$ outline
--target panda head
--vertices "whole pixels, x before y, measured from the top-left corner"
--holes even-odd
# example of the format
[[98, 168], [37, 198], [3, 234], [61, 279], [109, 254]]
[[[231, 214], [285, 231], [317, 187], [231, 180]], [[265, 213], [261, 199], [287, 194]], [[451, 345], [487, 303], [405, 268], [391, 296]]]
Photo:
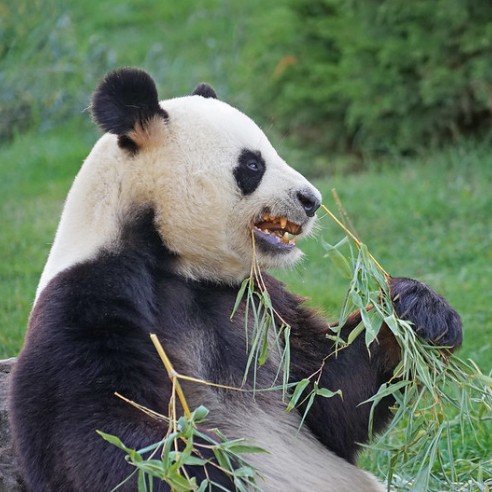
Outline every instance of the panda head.
[[154, 225], [166, 247], [175, 255], [178, 272], [188, 278], [233, 283], [241, 282], [250, 273], [253, 257], [264, 268], [289, 266], [302, 256], [295, 243], [296, 237], [307, 235], [312, 230], [316, 212], [321, 200], [320, 193], [302, 176], [283, 161], [258, 126], [240, 111], [217, 99], [214, 90], [206, 84], [199, 85], [191, 95], [159, 102], [154, 81], [146, 72], [134, 69], [123, 69], [108, 74], [94, 93], [91, 112], [95, 121], [106, 134], [98, 142], [82, 167], [67, 200], [63, 217], [51, 255], [55, 255], [56, 243], [64, 242], [58, 249], [65, 255], [80, 228], [69, 227], [75, 222], [83, 222], [83, 231], [68, 264], [96, 254], [96, 249], [117, 247], [119, 227], [132, 210], [151, 207], [154, 213]]

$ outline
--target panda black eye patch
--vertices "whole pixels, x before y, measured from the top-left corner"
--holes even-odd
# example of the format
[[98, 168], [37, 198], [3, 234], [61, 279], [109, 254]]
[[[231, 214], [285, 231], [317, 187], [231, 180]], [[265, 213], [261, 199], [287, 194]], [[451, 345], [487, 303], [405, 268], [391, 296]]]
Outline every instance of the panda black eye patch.
[[233, 173], [237, 183], [243, 195], [247, 195], [253, 193], [259, 185], [265, 172], [266, 168], [265, 162], [259, 151], [252, 151], [244, 148], [238, 158], [238, 164], [234, 169]]

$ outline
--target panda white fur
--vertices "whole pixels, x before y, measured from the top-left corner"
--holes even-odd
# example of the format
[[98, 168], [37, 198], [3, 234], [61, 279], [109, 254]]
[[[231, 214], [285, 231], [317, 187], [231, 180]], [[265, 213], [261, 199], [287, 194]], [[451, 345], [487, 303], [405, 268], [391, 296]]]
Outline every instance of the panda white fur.
[[[156, 333], [179, 373], [234, 387], [241, 384], [247, 359], [243, 305], [230, 320], [239, 285], [249, 275], [254, 251], [263, 270], [291, 265], [302, 255], [292, 239], [310, 234], [321, 199], [319, 191], [281, 159], [266, 137], [250, 118], [218, 99], [210, 87], [202, 83], [192, 95], [159, 102], [154, 82], [144, 71], [125, 69], [108, 74], [93, 96], [92, 116], [106, 134], [98, 141], [79, 172], [68, 195], [56, 237], [39, 284], [26, 341], [11, 381], [10, 412], [14, 440], [27, 491], [109, 491], [132, 472], [120, 451], [100, 439], [95, 429], [119, 436], [129, 446], [139, 449], [162, 438], [167, 428], [115, 397], [114, 391], [166, 415], [171, 386], [148, 335]], [[218, 428], [229, 437], [246, 438], [270, 451], [268, 455], [250, 455], [250, 461], [261, 473], [260, 487], [267, 491], [372, 491], [384, 489], [373, 477], [355, 466], [358, 443], [366, 441], [369, 405], [357, 406], [376, 392], [398, 362], [399, 349], [388, 330], [383, 328], [369, 355], [362, 339], [326, 363], [320, 385], [343, 392], [343, 398], [317, 399], [299, 433], [300, 412], [287, 413], [278, 393], [239, 393], [192, 383], [183, 385], [191, 408], [203, 404], [210, 409], [208, 426]], [[326, 336], [328, 325], [271, 276], [264, 276], [273, 304], [291, 327], [291, 381], [297, 381], [313, 373], [333, 347]], [[409, 279], [393, 279], [391, 286], [397, 311], [414, 323], [421, 336], [454, 347], [461, 343], [461, 322], [455, 311], [425, 285]], [[274, 356], [258, 372], [256, 385], [266, 387], [274, 381], [278, 362]], [[389, 419], [389, 401], [379, 404], [374, 426], [379, 431]], [[212, 477], [225, 488], [234, 489], [228, 478], [215, 469]], [[356, 313], [343, 330], [348, 333], [359, 321]], [[120, 490], [136, 490], [135, 481], [128, 481]], [[153, 490], [170, 490], [162, 481]]]

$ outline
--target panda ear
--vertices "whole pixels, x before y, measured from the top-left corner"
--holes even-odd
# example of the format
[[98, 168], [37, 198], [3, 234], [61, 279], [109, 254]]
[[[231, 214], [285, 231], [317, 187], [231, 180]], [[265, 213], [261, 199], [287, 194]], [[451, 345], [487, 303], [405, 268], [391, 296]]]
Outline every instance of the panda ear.
[[192, 91], [191, 95], [197, 95], [201, 96], [205, 98], [210, 98], [217, 99], [217, 95], [215, 91], [209, 84], [205, 83], [201, 83]]
[[91, 111], [95, 121], [103, 131], [115, 134], [121, 137], [126, 137], [121, 141], [127, 141], [130, 134], [144, 130], [148, 127], [150, 121], [156, 116], [167, 119], [168, 115], [159, 105], [157, 91], [154, 80], [145, 71], [131, 68], [123, 68], [107, 74], [94, 93], [92, 98]]

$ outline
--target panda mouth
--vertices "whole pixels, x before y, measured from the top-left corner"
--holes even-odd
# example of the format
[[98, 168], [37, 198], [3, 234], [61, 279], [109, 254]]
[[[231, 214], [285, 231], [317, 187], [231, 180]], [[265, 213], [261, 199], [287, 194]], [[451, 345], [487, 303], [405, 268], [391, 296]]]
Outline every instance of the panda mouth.
[[296, 223], [290, 222], [285, 216], [279, 217], [270, 215], [269, 213], [265, 213], [260, 220], [254, 224], [254, 229], [253, 229], [257, 242], [272, 249], [273, 246], [276, 249], [289, 250], [295, 247], [295, 236], [299, 235], [302, 231], [302, 227]]

